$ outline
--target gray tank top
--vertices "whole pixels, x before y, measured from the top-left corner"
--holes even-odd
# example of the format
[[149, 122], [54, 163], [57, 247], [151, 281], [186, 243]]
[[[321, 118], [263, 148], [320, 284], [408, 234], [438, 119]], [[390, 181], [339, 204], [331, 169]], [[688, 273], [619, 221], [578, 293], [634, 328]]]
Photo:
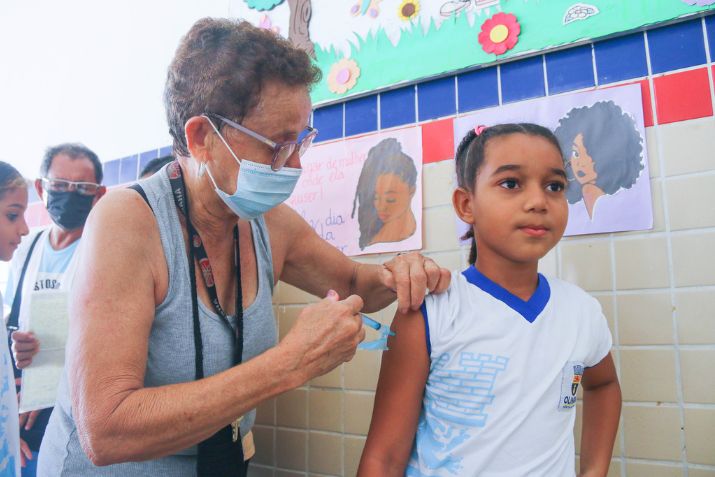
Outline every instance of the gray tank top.
[[[167, 297], [156, 309], [149, 340], [145, 386], [152, 387], [195, 380], [195, 361], [189, 267], [184, 240], [168, 177], [165, 168], [140, 183], [156, 216], [169, 276]], [[69, 389], [66, 371], [59, 386], [57, 401], [42, 443], [37, 475], [41, 477], [86, 476], [148, 476], [194, 476], [196, 472], [196, 446], [188, 448], [174, 455], [150, 461], [125, 463], [101, 467], [93, 466], [81, 448], [72, 414]], [[244, 362], [262, 353], [277, 343], [276, 325], [272, 307], [272, 295], [274, 283], [272, 258], [267, 227], [262, 216], [251, 222], [251, 227], [258, 271], [258, 289], [256, 299], [244, 312], [244, 344], [242, 358]], [[232, 332], [213, 311], [199, 300], [199, 310], [203, 348], [203, 358], [205, 377], [211, 376], [232, 367], [233, 343]], [[251, 410], [241, 422], [241, 435], [245, 436], [251, 429], [255, 421], [255, 410]], [[235, 327], [235, 315], [229, 321]]]

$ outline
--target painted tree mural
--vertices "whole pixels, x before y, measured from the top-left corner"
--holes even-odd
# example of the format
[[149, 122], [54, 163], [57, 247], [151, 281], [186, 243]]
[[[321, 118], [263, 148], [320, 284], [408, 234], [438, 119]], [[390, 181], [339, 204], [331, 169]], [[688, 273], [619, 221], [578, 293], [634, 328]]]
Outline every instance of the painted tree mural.
[[[290, 9], [289, 32], [288, 39], [295, 45], [303, 49], [313, 58], [315, 58], [315, 50], [314, 45], [310, 38], [309, 25], [312, 14], [312, 9], [311, 0], [287, 0]], [[266, 11], [271, 10], [285, 1], [283, 0], [245, 0], [249, 8], [261, 11]]]

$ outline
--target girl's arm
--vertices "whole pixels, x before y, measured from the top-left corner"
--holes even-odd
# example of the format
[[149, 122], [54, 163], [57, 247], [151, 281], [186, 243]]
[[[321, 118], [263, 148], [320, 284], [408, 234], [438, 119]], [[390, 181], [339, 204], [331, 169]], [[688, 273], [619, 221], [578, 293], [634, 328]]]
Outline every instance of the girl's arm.
[[612, 357], [610, 353], [595, 366], [585, 369], [583, 379], [583, 421], [581, 441], [580, 470], [580, 476], [587, 477], [606, 476], [611, 459], [614, 442], [618, 426], [621, 408], [621, 392]]
[[406, 314], [397, 313], [392, 325], [396, 335], [388, 340], [389, 350], [383, 353], [381, 369], [376, 394], [372, 420], [358, 471], [358, 477], [377, 476], [403, 476], [410, 454], [419, 418], [424, 390], [429, 371], [430, 364], [426, 344], [425, 325], [420, 311], [411, 311]]

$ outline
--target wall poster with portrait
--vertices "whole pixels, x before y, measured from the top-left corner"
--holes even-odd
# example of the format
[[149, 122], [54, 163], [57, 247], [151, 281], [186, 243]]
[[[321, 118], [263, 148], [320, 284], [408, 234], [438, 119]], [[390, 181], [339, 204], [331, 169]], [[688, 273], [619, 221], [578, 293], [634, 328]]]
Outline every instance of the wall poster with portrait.
[[[645, 230], [653, 227], [653, 215], [641, 91], [640, 85], [636, 84], [546, 98], [487, 109], [454, 120], [455, 147], [468, 130], [479, 124], [488, 125], [510, 122], [533, 122], [550, 128], [556, 135], [561, 145], [568, 181], [566, 194], [569, 210], [568, 222], [565, 235], [576, 235]], [[466, 224], [460, 224], [458, 234], [466, 230]]]
[[375, 134], [318, 144], [312, 147], [302, 159], [303, 172], [294, 192], [286, 203], [303, 217], [320, 236], [349, 256], [376, 253], [417, 250], [422, 248], [422, 140], [420, 127], [411, 127]]

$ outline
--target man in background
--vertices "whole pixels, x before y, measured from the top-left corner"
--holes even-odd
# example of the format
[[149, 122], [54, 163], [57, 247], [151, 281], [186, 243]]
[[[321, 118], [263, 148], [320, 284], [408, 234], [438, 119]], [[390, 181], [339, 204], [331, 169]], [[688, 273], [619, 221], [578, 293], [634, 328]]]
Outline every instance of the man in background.
[[[16, 379], [21, 376], [20, 370], [30, 365], [33, 357], [39, 350], [41, 345], [32, 332], [32, 324], [28, 326], [30, 303], [37, 294], [60, 290], [69, 290], [76, 267], [78, 247], [87, 217], [91, 209], [107, 190], [102, 184], [102, 165], [95, 153], [82, 144], [62, 144], [48, 149], [41, 164], [40, 178], [35, 181], [35, 189], [42, 200], [52, 221], [50, 226], [25, 236], [11, 263], [7, 286], [4, 296], [5, 303], [13, 309], [8, 319], [8, 325], [21, 328], [12, 334], [12, 347], [16, 368]], [[40, 445], [53, 407], [20, 414], [21, 437], [32, 451], [32, 459], [26, 463], [22, 473], [23, 477], [34, 477]], [[22, 390], [21, 384], [17, 392]]]

